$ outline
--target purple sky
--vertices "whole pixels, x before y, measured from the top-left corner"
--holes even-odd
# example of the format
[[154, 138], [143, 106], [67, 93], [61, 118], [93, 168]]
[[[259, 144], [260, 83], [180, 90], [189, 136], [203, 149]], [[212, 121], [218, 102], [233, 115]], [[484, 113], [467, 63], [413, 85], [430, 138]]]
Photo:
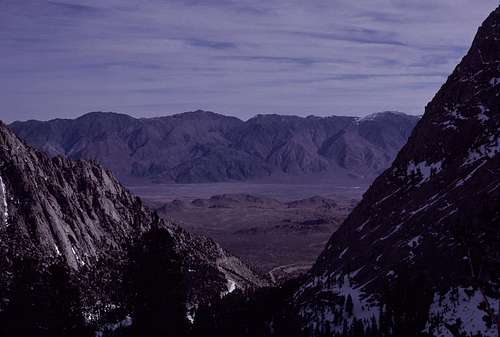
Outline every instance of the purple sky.
[[0, 78], [1, 102], [0, 119], [7, 121], [32, 119], [71, 118], [90, 111], [117, 111], [140, 117], [164, 115], [198, 109], [211, 110], [245, 119], [258, 113], [272, 113], [306, 115], [361, 115], [384, 110], [396, 110], [421, 115], [425, 106], [466, 51], [480, 23], [498, 4], [497, 0], [245, 0], [66, 0], [54, 1], [32, 0], [0, 0]]

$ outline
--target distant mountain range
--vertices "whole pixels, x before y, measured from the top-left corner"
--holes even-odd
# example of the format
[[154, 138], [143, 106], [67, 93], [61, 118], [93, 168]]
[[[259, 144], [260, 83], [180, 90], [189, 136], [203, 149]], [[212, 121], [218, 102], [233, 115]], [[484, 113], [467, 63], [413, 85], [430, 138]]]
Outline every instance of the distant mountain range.
[[32, 145], [52, 155], [64, 155], [72, 159], [95, 159], [118, 176], [122, 182], [171, 182], [186, 183], [275, 179], [282, 177], [300, 177], [310, 179], [327, 176], [329, 180], [351, 178], [372, 179], [390, 165], [398, 151], [403, 146], [419, 118], [397, 112], [385, 112], [373, 114], [364, 118], [335, 116], [327, 117], [306, 117], [271, 115], [259, 115], [246, 121], [211, 112], [198, 110], [165, 117], [137, 119], [123, 114], [99, 112], [90, 113], [75, 119], [57, 119], [45, 122], [39, 121], [13, 122], [10, 126], [18, 135]]

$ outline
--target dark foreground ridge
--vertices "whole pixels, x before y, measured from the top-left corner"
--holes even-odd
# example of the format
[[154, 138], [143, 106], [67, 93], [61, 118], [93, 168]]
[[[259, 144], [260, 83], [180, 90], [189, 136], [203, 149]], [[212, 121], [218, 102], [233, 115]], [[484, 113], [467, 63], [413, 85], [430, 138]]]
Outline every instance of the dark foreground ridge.
[[487, 19], [480, 28], [470, 50], [427, 107], [425, 113], [391, 167], [376, 179], [360, 203], [332, 238], [315, 265], [310, 277], [302, 286], [296, 295], [311, 330], [317, 336], [345, 333], [344, 329], [355, 331], [356, 335], [376, 329], [385, 335], [409, 336], [415, 334], [438, 336], [497, 336], [494, 312], [499, 310], [500, 264], [500, 9], [496, 9]]
[[[143, 206], [141, 200], [131, 195], [110, 173], [93, 162], [68, 160], [61, 157], [52, 158], [29, 147], [0, 122], [0, 266], [2, 272], [0, 278], [0, 316], [1, 336], [39, 336], [70, 335], [67, 329], [74, 330], [65, 324], [66, 312], [73, 314], [70, 323], [80, 325], [79, 331], [95, 329], [115, 320], [122, 320], [137, 309], [129, 306], [135, 302], [134, 294], [128, 292], [128, 286], [137, 287], [137, 293], [154, 288], [156, 279], [161, 280], [166, 291], [183, 287], [180, 313], [184, 320], [201, 304], [210, 302], [224, 294], [239, 289], [257, 288], [268, 283], [239, 260], [222, 249], [219, 245], [207, 238], [190, 234], [171, 223], [167, 223]], [[65, 288], [69, 293], [70, 303], [65, 303], [62, 297]], [[140, 275], [149, 276], [141, 280]], [[133, 269], [133, 275], [126, 274]], [[131, 279], [137, 283], [128, 284]]]

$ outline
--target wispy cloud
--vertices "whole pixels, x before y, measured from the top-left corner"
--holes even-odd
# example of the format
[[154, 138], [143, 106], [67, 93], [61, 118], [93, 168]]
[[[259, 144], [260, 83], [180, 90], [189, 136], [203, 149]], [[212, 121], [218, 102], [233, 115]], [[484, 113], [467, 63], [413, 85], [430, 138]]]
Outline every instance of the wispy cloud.
[[381, 110], [398, 110], [419, 114], [467, 49], [479, 24], [497, 4], [497, 0], [318, 0], [312, 1], [290, 0], [174, 0], [170, 1], [94, 0], [2, 0], [0, 4], [0, 87], [3, 103], [0, 118], [8, 121], [33, 118], [73, 117], [90, 110], [111, 110], [147, 116], [204, 108], [245, 118], [257, 113], [320, 114], [343, 114], [360, 115]]
[[221, 41], [215, 41], [199, 39], [190, 39], [186, 41], [191, 45], [195, 47], [197, 47], [213, 49], [221, 50], [226, 49], [232, 49], [237, 47], [236, 43]]
[[99, 8], [82, 4], [65, 2], [59, 1], [48, 1], [48, 6], [53, 6], [63, 11], [62, 14], [72, 15], [87, 14], [96, 14], [99, 12]]
[[404, 46], [408, 45], [394, 38], [394, 34], [367, 29], [346, 29], [335, 33], [315, 32], [304, 32], [294, 31], [289, 33], [297, 36], [328, 40], [352, 42], [353, 43], [370, 44], [374, 44], [398, 46]]
[[257, 62], [276, 63], [280, 64], [285, 63], [291, 64], [306, 65], [310, 65], [321, 62], [320, 60], [308, 57], [297, 57], [275, 56], [222, 56], [218, 59], [240, 61]]

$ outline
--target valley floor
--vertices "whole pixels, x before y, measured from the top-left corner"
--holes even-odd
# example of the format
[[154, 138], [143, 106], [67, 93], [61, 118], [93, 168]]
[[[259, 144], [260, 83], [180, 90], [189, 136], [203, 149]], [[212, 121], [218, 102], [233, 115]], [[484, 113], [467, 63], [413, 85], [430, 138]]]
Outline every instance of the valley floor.
[[284, 184], [262, 183], [210, 183], [208, 184], [167, 184], [128, 186], [131, 190], [142, 198], [163, 217], [173, 221], [190, 231], [211, 237], [232, 253], [240, 257], [260, 272], [268, 274], [271, 279], [279, 282], [307, 271], [328, 240], [362, 196], [367, 186], [344, 186], [336, 184]]

